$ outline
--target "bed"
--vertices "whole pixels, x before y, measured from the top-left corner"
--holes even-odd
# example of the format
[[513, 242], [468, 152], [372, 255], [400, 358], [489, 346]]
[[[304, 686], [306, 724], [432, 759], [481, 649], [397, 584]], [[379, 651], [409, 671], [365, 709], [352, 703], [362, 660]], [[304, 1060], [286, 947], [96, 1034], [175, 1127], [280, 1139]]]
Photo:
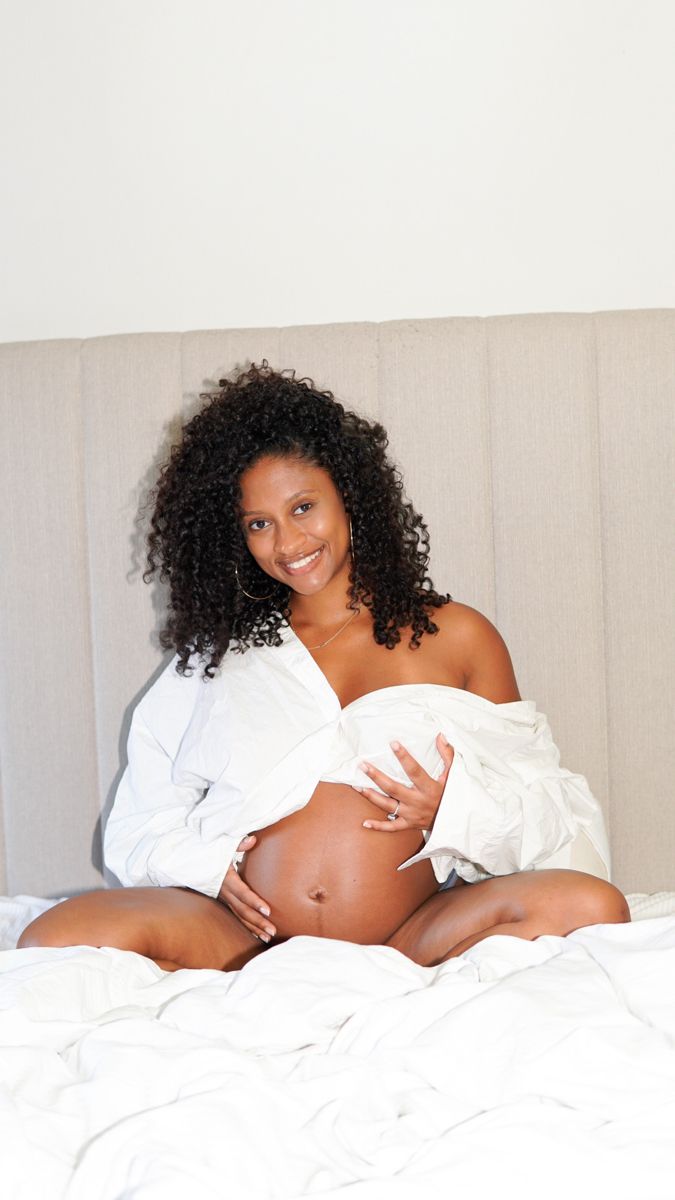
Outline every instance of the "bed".
[[[0, 480], [6, 525], [0, 593], [0, 837], [0, 1037], [3, 1194], [9, 1197], [120, 1200], [197, 1196], [378, 1198], [452, 1192], [673, 1198], [675, 1167], [675, 810], [670, 801], [675, 770], [669, 707], [673, 613], [667, 482], [675, 381], [675, 312], [642, 312], [408, 322], [374, 325], [147, 335], [0, 347]], [[420, 968], [392, 950], [301, 937], [265, 952], [240, 972], [164, 971], [140, 955], [108, 948], [14, 949], [18, 935], [31, 918], [69, 894], [117, 883], [101, 862], [101, 831], [121, 769], [130, 708], [164, 663], [155, 639], [163, 598], [139, 582], [140, 540], [134, 516], [159, 443], [219, 375], [261, 357], [308, 375], [386, 425], [413, 498], [429, 520], [437, 584], [495, 619], [511, 647], [523, 693], [548, 714], [566, 765], [587, 775], [608, 819], [615, 882], [629, 895], [633, 922], [529, 941], [494, 936], [438, 968]]]

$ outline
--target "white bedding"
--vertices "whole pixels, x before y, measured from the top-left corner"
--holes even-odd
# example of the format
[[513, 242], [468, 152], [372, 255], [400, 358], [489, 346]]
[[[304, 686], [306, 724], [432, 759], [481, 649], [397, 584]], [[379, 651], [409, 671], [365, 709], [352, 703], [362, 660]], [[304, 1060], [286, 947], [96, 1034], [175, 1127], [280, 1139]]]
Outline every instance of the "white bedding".
[[[168, 974], [136, 953], [92, 948], [5, 950], [0, 953], [0, 1115], [2, 1200], [210, 1200], [317, 1195], [344, 1200], [421, 1197], [490, 1196], [671, 1199], [675, 1194], [675, 915], [651, 916], [652, 910], [674, 913], [675, 896], [632, 897], [635, 924], [582, 930], [566, 938], [491, 938], [439, 968], [420, 969], [393, 950], [302, 937], [265, 952], [241, 972], [185, 971]], [[25, 923], [48, 902], [18, 896], [0, 902], [0, 946], [11, 946]]]

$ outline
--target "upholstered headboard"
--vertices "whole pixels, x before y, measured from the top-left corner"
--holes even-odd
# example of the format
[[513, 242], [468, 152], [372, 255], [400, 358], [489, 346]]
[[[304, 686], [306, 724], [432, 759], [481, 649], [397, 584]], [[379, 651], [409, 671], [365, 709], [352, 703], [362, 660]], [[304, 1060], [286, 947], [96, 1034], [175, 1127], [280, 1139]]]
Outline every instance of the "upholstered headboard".
[[648, 311], [584, 315], [554, 315], [141, 335], [0, 346], [2, 413], [1, 460], [3, 537], [0, 594], [0, 779], [2, 789], [0, 891], [56, 895], [102, 885], [100, 814], [108, 810], [121, 767], [131, 706], [163, 661], [156, 639], [162, 596], [141, 582], [142, 549], [135, 519], [141, 495], [176, 418], [195, 407], [197, 395], [238, 366], [266, 357], [274, 367], [290, 367], [386, 425], [412, 499], [431, 527], [433, 581], [496, 621], [511, 649], [522, 693], [549, 714], [565, 766], [586, 773], [608, 815], [615, 881], [627, 891], [675, 888], [674, 753], [670, 714], [673, 673], [673, 560], [667, 511], [675, 388], [675, 311]]

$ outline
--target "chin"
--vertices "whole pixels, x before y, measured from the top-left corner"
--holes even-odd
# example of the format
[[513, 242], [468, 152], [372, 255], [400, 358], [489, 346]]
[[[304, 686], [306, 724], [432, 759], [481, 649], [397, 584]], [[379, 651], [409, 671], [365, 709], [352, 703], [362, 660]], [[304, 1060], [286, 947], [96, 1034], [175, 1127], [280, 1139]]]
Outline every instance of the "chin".
[[306, 595], [311, 595], [319, 592], [324, 589], [330, 578], [322, 578], [314, 580], [309, 580], [300, 578], [296, 579], [291, 578], [285, 581], [292, 591]]

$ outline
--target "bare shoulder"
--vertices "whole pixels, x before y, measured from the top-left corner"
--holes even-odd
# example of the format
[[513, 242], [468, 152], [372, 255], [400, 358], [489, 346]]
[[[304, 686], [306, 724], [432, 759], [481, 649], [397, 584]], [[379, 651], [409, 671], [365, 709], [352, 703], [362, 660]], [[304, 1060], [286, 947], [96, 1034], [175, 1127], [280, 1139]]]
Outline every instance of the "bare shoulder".
[[438, 647], [455, 669], [460, 668], [464, 679], [464, 689], [497, 703], [506, 703], [519, 700], [520, 696], [508, 648], [495, 626], [478, 610], [458, 602], [452, 601], [440, 609], [434, 610], [432, 618], [439, 628]]

